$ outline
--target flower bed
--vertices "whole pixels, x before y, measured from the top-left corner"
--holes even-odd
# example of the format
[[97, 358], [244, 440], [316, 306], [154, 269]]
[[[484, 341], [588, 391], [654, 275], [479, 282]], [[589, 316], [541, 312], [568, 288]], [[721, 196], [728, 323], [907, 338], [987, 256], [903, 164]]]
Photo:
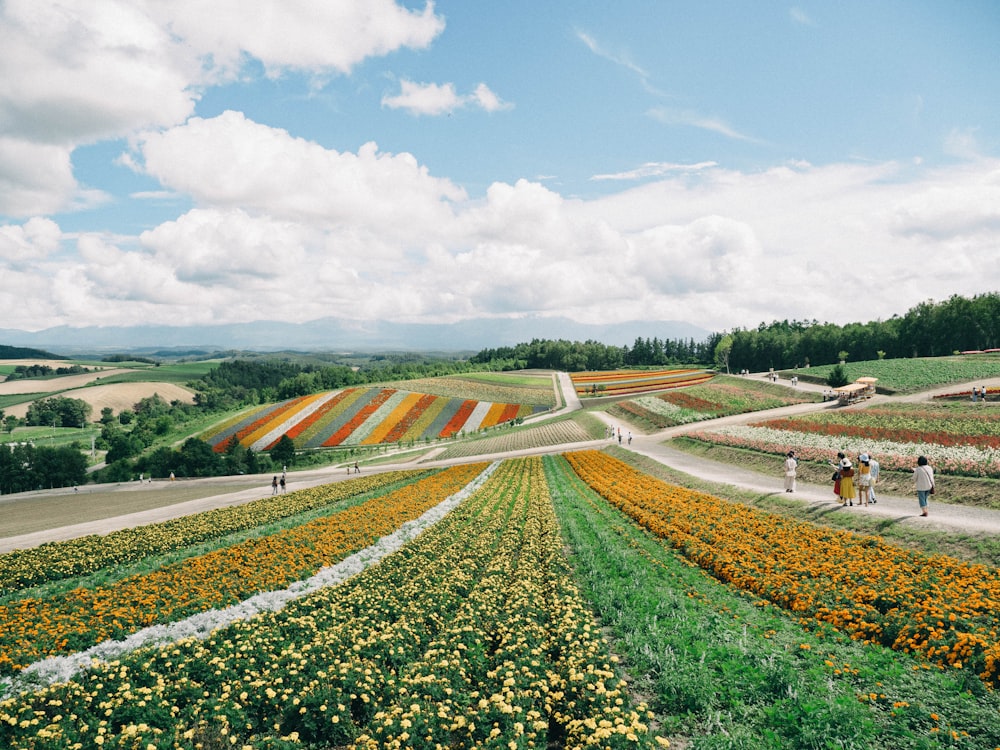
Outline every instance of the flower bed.
[[538, 458], [503, 465], [479, 492], [401, 551], [336, 587], [328, 588], [268, 614], [216, 631], [209, 638], [144, 650], [107, 665], [98, 665], [74, 680], [0, 703], [0, 746], [29, 749], [47, 747], [222, 747], [531, 747], [644, 748], [652, 743], [639, 706], [633, 708], [604, 642], [562, 556], [561, 539]]
[[1000, 686], [1000, 570], [967, 564], [942, 555], [930, 556], [897, 548], [874, 537], [823, 528], [785, 517], [773, 515], [654, 479], [603, 453], [590, 451], [566, 455], [579, 476], [610, 502], [653, 533], [670, 541], [681, 553], [720, 580], [761, 597], [798, 615], [807, 625], [810, 620], [827, 623], [860, 640], [922, 655], [945, 669], [972, 669], [988, 686]]
[[481, 463], [452, 468], [333, 515], [264, 537], [254, 539], [165, 566], [147, 574], [129, 577], [110, 585], [78, 589], [44, 598], [24, 597], [0, 608], [0, 674], [11, 674], [42, 656], [76, 651], [109, 638], [116, 639], [145, 626], [172, 621], [211, 608], [228, 606], [256, 593], [283, 587], [373, 542], [377, 538], [417, 516], [463, 486], [485, 467]]

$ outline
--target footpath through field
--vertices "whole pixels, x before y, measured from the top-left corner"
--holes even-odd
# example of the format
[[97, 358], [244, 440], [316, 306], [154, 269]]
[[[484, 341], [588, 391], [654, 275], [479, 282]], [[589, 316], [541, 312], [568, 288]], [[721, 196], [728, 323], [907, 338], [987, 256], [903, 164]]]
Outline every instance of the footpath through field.
[[[770, 475], [698, 457], [667, 446], [665, 441], [688, 432], [709, 427], [740, 424], [839, 408], [835, 402], [809, 403], [703, 421], [665, 429], [649, 435], [633, 435], [632, 444], [621, 446], [677, 470], [705, 480], [731, 485], [755, 492], [784, 496], [782, 460], [775, 456], [775, 473]], [[825, 513], [862, 513], [881, 517], [890, 522], [919, 526], [933, 525], [953, 531], [976, 533], [1000, 533], [1000, 511], [931, 501], [928, 518], [921, 517], [915, 494], [906, 497], [878, 494], [876, 504], [863, 507], [842, 506], [832, 493], [832, 486], [798, 482], [793, 498], [822, 506]], [[971, 391], [973, 383], [953, 385], [902, 397], [879, 396], [855, 408], [893, 401], [918, 401], [927, 400], [938, 394]], [[623, 423], [604, 412], [593, 413], [611, 427], [627, 429]], [[828, 390], [822, 386], [800, 382], [796, 387], [801, 390]], [[974, 383], [1000, 389], [1000, 378]], [[793, 387], [790, 383], [778, 380], [779, 384]], [[765, 373], [751, 377], [766, 378]]]
[[[120, 515], [4, 538], [0, 527], [0, 553], [90, 534], [106, 534], [119, 529], [159, 522], [215, 508], [242, 504], [269, 495], [270, 477], [265, 475], [188, 480], [178, 484], [204, 486], [204, 496], [182, 502], [175, 502], [125, 515]], [[705, 421], [667, 429], [648, 435], [633, 434], [631, 445], [625, 439], [620, 446], [699, 479], [738, 487], [763, 494], [784, 495], [781, 460], [775, 456], [775, 474], [765, 474], [694, 456], [664, 444], [668, 439], [692, 430], [727, 424], [734, 424], [837, 408], [834, 402], [802, 404]], [[830, 486], [799, 482], [793, 497], [820, 506], [824, 513], [861, 513], [878, 516], [889, 522], [920, 526], [933, 525], [953, 531], [973, 533], [1000, 533], [1000, 511], [948, 504], [931, 501], [929, 518], [920, 517], [915, 495], [904, 497], [879, 494], [877, 504], [866, 507], [842, 507], [834, 497]], [[432, 468], [476, 461], [602, 448], [612, 444], [611, 438], [520, 450], [500, 454], [478, 455], [446, 460], [435, 460], [433, 451], [404, 462], [364, 466], [365, 474], [409, 468]], [[288, 473], [289, 491], [352, 478], [342, 466]], [[562, 415], [583, 408], [566, 373], [558, 373], [565, 405], [554, 413]], [[877, 397], [868, 404], [899, 400], [925, 400], [935, 394], [971, 390], [973, 383], [950, 386], [906, 397]], [[629, 425], [601, 411], [593, 411], [594, 415], [610, 426], [627, 431]], [[827, 390], [822, 386], [800, 382], [796, 387], [801, 390]], [[975, 383], [1000, 388], [1000, 378]], [[230, 492], [233, 483], [244, 482], [247, 488]], [[0, 498], [0, 518], [5, 504], [17, 497]], [[157, 482], [148, 488], [163, 488], [164, 482]], [[80, 491], [80, 501], [85, 503], [85, 491]], [[767, 379], [764, 373], [750, 377]], [[131, 484], [128, 489], [144, 490]], [[791, 388], [787, 381], [777, 381]]]

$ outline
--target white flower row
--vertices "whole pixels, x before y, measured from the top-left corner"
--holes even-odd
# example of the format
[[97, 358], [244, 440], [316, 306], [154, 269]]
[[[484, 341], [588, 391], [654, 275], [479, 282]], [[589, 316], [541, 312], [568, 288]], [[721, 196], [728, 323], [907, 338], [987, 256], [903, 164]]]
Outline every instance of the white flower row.
[[925, 455], [933, 465], [955, 473], [982, 475], [994, 475], [1000, 471], [1000, 449], [972, 446], [944, 446], [932, 443], [911, 443], [779, 430], [763, 427], [739, 426], [726, 426], [704, 430], [705, 434], [731, 437], [737, 440], [759, 445], [761, 449], [780, 453], [792, 448], [801, 451], [805, 449], [835, 453], [839, 450], [852, 457], [866, 451], [881, 461], [883, 456], [895, 458], [900, 465], [912, 465], [918, 456]]
[[642, 396], [632, 400], [638, 405], [654, 413], [671, 418], [680, 424], [686, 424], [710, 418], [714, 415], [684, 408], [654, 396]]
[[460, 429], [468, 433], [477, 431], [493, 406], [493, 402], [479, 401], [474, 409]]

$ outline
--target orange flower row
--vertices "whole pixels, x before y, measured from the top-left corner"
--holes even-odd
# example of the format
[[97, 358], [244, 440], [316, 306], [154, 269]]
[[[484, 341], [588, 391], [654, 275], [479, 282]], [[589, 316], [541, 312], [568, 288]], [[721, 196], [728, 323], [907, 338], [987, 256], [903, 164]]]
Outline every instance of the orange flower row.
[[566, 455], [575, 471], [603, 497], [723, 582], [755, 594], [808, 620], [828, 623], [857, 639], [923, 655], [944, 666], [973, 668], [988, 685], [1000, 686], [1000, 570], [965, 563], [942, 555], [930, 556], [898, 548], [874, 537], [827, 529], [725, 501], [707, 494], [671, 485], [642, 473], [605, 454], [592, 451]]

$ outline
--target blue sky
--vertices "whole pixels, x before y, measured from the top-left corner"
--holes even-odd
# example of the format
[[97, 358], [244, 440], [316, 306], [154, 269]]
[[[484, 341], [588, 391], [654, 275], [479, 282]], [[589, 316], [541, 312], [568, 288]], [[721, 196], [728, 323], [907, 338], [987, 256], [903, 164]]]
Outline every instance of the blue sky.
[[36, 330], [58, 325], [199, 325], [266, 320], [301, 322], [326, 317], [427, 323], [479, 318], [564, 316], [586, 323], [679, 319], [716, 331], [787, 318], [845, 323], [890, 317], [922, 301], [1000, 290], [1000, 4], [993, 2], [527, 2], [255, 1], [4, 0], [0, 16], [0, 328]]

